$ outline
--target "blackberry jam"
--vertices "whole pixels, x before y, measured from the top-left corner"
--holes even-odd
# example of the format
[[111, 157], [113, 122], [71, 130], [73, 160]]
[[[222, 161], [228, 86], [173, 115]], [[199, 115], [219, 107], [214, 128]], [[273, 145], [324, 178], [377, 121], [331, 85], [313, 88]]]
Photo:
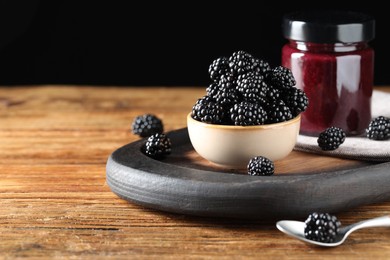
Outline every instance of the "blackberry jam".
[[309, 100], [309, 107], [302, 113], [301, 130], [302, 134], [318, 136], [320, 132], [329, 127], [334, 126], [342, 128], [347, 135], [358, 135], [363, 133], [371, 121], [371, 100], [373, 88], [374, 58], [374, 51], [367, 42], [374, 39], [375, 29], [375, 21], [370, 15], [353, 12], [327, 11], [309, 13], [301, 12], [286, 14], [283, 18], [283, 33], [288, 42], [282, 47], [282, 65], [291, 69], [296, 81], [296, 87], [302, 89], [306, 94]]

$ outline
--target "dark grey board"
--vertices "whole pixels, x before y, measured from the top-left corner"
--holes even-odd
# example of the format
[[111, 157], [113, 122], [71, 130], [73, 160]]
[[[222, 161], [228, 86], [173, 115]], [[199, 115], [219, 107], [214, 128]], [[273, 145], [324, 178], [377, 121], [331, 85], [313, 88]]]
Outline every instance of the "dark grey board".
[[193, 149], [188, 136], [187, 127], [167, 133], [172, 143], [172, 154], [165, 159], [159, 161], [148, 157], [141, 152], [141, 148], [146, 139], [142, 139], [126, 145], [116, 150], [109, 156], [106, 166], [106, 180], [111, 190], [121, 198], [145, 207], [173, 213], [223, 218], [261, 219], [302, 218], [315, 211], [335, 213], [363, 205], [390, 200], [390, 163], [371, 164], [355, 168], [315, 173], [287, 174], [268, 176], [251, 176], [231, 171], [224, 171], [200, 165], [192, 164], [190, 158], [185, 158]]

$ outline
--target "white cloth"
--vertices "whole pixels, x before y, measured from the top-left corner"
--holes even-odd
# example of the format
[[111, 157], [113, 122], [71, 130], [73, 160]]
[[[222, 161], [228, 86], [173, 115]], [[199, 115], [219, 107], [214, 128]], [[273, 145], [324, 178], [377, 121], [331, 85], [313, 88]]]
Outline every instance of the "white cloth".
[[[390, 161], [390, 140], [381, 141], [377, 140], [372, 140], [364, 136], [351, 137], [347, 136], [343, 144], [335, 150], [329, 151], [322, 151], [317, 142], [318, 137], [299, 135], [294, 150], [319, 154], [344, 158], [353, 159], [373, 161]], [[372, 97], [372, 118], [380, 116], [390, 117], [390, 93], [375, 90]]]

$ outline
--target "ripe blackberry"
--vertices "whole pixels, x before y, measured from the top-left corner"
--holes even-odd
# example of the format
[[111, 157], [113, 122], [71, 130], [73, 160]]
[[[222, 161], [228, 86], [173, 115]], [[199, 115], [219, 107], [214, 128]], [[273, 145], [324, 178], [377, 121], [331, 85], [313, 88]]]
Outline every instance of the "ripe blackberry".
[[250, 54], [244, 51], [240, 50], [241, 51], [234, 52], [229, 58], [229, 63], [230, 71], [233, 76], [237, 76], [243, 74], [244, 74], [250, 71], [253, 71], [254, 67], [254, 57]]
[[366, 135], [369, 139], [376, 140], [386, 140], [390, 138], [390, 118], [389, 118], [382, 116], [378, 116], [371, 121], [367, 129], [366, 130]]
[[282, 90], [285, 89], [291, 88], [291, 87], [295, 86], [296, 82], [294, 77], [290, 69], [287, 68], [282, 66], [276, 66], [269, 74], [268, 78], [271, 84], [276, 87]]
[[239, 98], [239, 96], [236, 90], [235, 89], [227, 88], [220, 88], [217, 93], [214, 97], [217, 103], [221, 105], [225, 110], [229, 110], [234, 104], [238, 102]]
[[210, 77], [214, 82], [218, 82], [220, 80], [221, 76], [230, 73], [229, 61], [227, 57], [221, 57], [216, 59], [210, 64], [208, 72], [209, 72]]
[[329, 243], [334, 242], [339, 230], [341, 223], [337, 218], [337, 217], [328, 213], [319, 213], [313, 212], [315, 213], [311, 213], [305, 221], [304, 236], [308, 239], [320, 242]]
[[231, 121], [236, 125], [244, 126], [255, 125], [260, 125], [264, 124], [267, 120], [267, 114], [265, 110], [260, 106], [256, 104], [245, 101], [242, 101], [242, 102], [234, 104], [234, 105], [230, 110]]
[[283, 98], [286, 104], [290, 109], [294, 117], [303, 112], [307, 109], [309, 102], [309, 101], [304, 91], [300, 89], [293, 87], [283, 93]]
[[147, 140], [144, 146], [144, 152], [146, 155], [155, 159], [160, 159], [171, 153], [171, 142], [169, 138], [164, 134], [160, 133], [156, 133], [156, 134], [150, 136]]
[[218, 85], [219, 89], [231, 89], [235, 90], [236, 88], [236, 81], [233, 76], [229, 75], [222, 75], [219, 81], [218, 80]]
[[265, 157], [261, 156], [256, 156], [258, 157], [253, 157], [249, 162], [247, 166], [247, 170], [249, 175], [256, 176], [269, 176], [274, 174], [274, 164], [272, 161]]
[[267, 61], [261, 59], [255, 58], [254, 61], [254, 71], [259, 73], [264, 76], [265, 76], [270, 72], [272, 71], [271, 67]]
[[219, 84], [214, 82], [210, 84], [206, 89], [207, 96], [213, 97], [217, 95], [219, 88]]
[[267, 107], [268, 121], [270, 123], [277, 123], [287, 121], [293, 118], [292, 112], [291, 111], [289, 107], [285, 104], [283, 100], [276, 100], [276, 101], [272, 103]]
[[217, 103], [215, 99], [209, 96], [203, 96], [203, 97], [197, 100], [192, 109], [191, 116], [196, 120], [207, 123], [214, 124], [218, 124], [222, 123], [225, 115], [225, 113], [224, 109], [222, 105]]
[[163, 124], [161, 119], [160, 119], [156, 116], [152, 114], [143, 114], [145, 115], [140, 115], [135, 118], [132, 123], [132, 133], [133, 133], [142, 137], [150, 136], [151, 135], [157, 133], [162, 133], [163, 131]]
[[255, 103], [259, 102], [259, 100], [265, 99], [266, 95], [267, 86], [263, 80], [263, 75], [262, 77], [259, 73], [249, 72], [239, 76], [237, 80], [237, 90], [242, 96], [245, 101], [249, 101], [250, 102]]
[[338, 149], [337, 148], [345, 141], [346, 136], [345, 132], [340, 128], [336, 127], [330, 127], [325, 130], [319, 134], [319, 136], [317, 140], [317, 142], [320, 148], [325, 151]]

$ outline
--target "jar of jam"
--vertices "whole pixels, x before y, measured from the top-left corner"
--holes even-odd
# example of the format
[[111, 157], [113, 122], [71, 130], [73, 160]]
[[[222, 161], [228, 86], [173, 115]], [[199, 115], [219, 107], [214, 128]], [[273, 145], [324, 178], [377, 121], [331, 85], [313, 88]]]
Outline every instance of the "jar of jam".
[[309, 100], [308, 108], [302, 113], [301, 134], [312, 135], [316, 136], [329, 126], [336, 126], [341, 128], [349, 135], [358, 135], [363, 133], [371, 120], [371, 100], [373, 88], [374, 58], [374, 51], [367, 43], [375, 38], [375, 20], [371, 16], [360, 13], [345, 11], [319, 11], [317, 12], [297, 12], [284, 15], [282, 27], [284, 37], [289, 41], [282, 47], [282, 65], [291, 69], [296, 81], [296, 87], [302, 89], [306, 94]]

